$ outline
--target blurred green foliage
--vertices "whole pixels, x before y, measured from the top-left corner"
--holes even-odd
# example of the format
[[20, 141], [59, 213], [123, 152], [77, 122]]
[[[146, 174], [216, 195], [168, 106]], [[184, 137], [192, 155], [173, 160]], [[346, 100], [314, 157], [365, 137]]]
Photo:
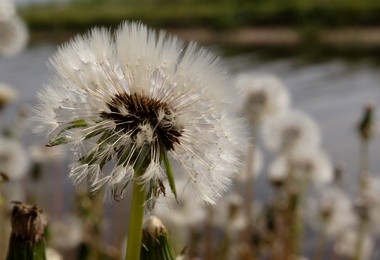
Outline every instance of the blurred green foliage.
[[380, 25], [380, 1], [368, 0], [320, 0], [316, 1], [308, 0], [235, 0], [148, 0], [74, 0], [69, 4], [54, 4], [25, 7], [19, 11], [32, 29], [55, 29], [84, 30], [95, 25], [115, 26], [122, 20], [138, 20], [153, 26], [174, 27], [206, 27], [218, 29], [222, 29], [249, 26], [276, 26], [311, 27], [367, 26]]

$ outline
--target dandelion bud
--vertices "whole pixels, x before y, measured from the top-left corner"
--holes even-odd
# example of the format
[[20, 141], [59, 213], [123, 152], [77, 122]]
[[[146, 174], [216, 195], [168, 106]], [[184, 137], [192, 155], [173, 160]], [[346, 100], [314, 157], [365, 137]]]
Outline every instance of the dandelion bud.
[[0, 83], [0, 111], [8, 104], [15, 100], [17, 98], [17, 94], [15, 90], [9, 86], [3, 83]]
[[24, 204], [16, 201], [11, 214], [11, 221], [12, 231], [8, 251], [7, 260], [30, 259], [41, 260], [45, 259], [45, 244], [44, 237], [47, 220], [46, 216], [43, 211], [35, 206]]
[[9, 181], [9, 177], [4, 173], [0, 172], [0, 183], [3, 183]]
[[333, 181], [336, 185], [341, 186], [341, 185], [343, 181], [344, 170], [344, 165], [341, 163], [339, 163], [335, 165], [334, 170], [334, 176]]
[[372, 104], [367, 104], [364, 109], [362, 118], [359, 123], [357, 127], [358, 132], [362, 140], [368, 141], [373, 135], [374, 133], [374, 108]]
[[369, 200], [367, 200], [363, 198], [358, 198], [354, 204], [354, 210], [357, 215], [361, 221], [366, 222], [369, 220], [370, 220], [371, 214], [371, 210], [372, 206]]
[[154, 216], [150, 216], [145, 222], [145, 226], [143, 230], [143, 237], [141, 251], [141, 259], [174, 259], [174, 257], [171, 246], [169, 243], [168, 232], [161, 220]]

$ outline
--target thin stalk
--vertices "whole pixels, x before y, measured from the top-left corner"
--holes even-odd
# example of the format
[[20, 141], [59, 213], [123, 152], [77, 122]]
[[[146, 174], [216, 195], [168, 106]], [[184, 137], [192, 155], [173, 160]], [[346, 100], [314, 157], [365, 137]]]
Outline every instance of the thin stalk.
[[204, 248], [205, 252], [205, 256], [204, 256], [206, 260], [210, 260], [214, 259], [213, 252], [213, 209], [211, 206], [207, 206], [207, 219], [205, 227], [205, 244]]
[[325, 250], [327, 239], [326, 229], [324, 226], [320, 234], [318, 241], [318, 246], [316, 247], [316, 251], [314, 253], [314, 260], [322, 260]]
[[125, 260], [140, 260], [141, 245], [142, 239], [143, 221], [144, 213], [145, 191], [143, 185], [142, 185], [135, 181], [134, 183], [132, 196], [131, 215], [129, 226], [127, 245]]
[[[254, 145], [253, 143], [249, 145], [249, 149], [248, 153], [247, 164], [246, 170], [247, 170], [246, 174], [247, 180], [245, 194], [245, 204], [246, 216], [248, 223], [250, 223], [252, 218], [252, 211], [253, 209], [252, 204], [253, 200], [254, 180], [253, 174], [254, 166], [254, 155], [255, 157], [254, 149]], [[250, 232], [251, 225], [248, 225], [248, 229]]]
[[[287, 254], [288, 259], [292, 259], [300, 253], [300, 245], [303, 235], [303, 225], [300, 212], [303, 199], [306, 194], [309, 182], [306, 180], [300, 180], [297, 185], [299, 190], [294, 190], [290, 187], [288, 187], [287, 194], [287, 214], [286, 212], [288, 229]], [[294, 169], [294, 166], [290, 164], [288, 170], [289, 174], [289, 182], [293, 185], [293, 183], [297, 181], [294, 177], [293, 173]]]
[[245, 200], [245, 211], [247, 223], [246, 231], [245, 229], [244, 234], [244, 239], [248, 246], [250, 252], [248, 254], [254, 257], [255, 251], [254, 245], [251, 241], [252, 235], [253, 230], [251, 225], [253, 216], [253, 204], [254, 196], [253, 198], [254, 190], [254, 174], [255, 164], [254, 166], [255, 160], [255, 149], [254, 138], [256, 130], [256, 127], [252, 127], [251, 132], [251, 136], [252, 140], [249, 145], [246, 163], [247, 163], [246, 169], [246, 173], [247, 181], [246, 179]]
[[363, 247], [363, 242], [365, 234], [366, 224], [363, 220], [360, 220], [360, 221], [357, 234], [355, 249], [355, 255], [354, 260], [360, 260], [362, 255]]
[[361, 139], [360, 152], [360, 159], [359, 186], [360, 194], [362, 194], [362, 193], [365, 188], [365, 183], [368, 176], [368, 162], [369, 144], [368, 140]]

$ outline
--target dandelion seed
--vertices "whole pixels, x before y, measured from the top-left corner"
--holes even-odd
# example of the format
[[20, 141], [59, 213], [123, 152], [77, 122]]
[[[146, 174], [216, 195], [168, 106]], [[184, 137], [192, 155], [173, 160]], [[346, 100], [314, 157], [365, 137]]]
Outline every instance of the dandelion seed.
[[[95, 29], [85, 36], [79, 36], [61, 47], [51, 60], [54, 74], [54, 78], [39, 96], [40, 104], [36, 110], [37, 132], [47, 132], [51, 138], [48, 145], [52, 146], [67, 143], [74, 152], [74, 162], [71, 167], [70, 176], [77, 185], [83, 184], [91, 186], [94, 191], [105, 186], [116, 199], [123, 196], [128, 185], [133, 180], [144, 186], [148, 194], [155, 194], [152, 199], [156, 196], [161, 183], [167, 179], [171, 189], [175, 195], [174, 177], [168, 165], [175, 162], [180, 165], [194, 191], [194, 199], [213, 204], [228, 186], [240, 162], [240, 154], [243, 149], [241, 139], [243, 135], [241, 121], [232, 115], [229, 103], [230, 91], [232, 86], [225, 69], [218, 58], [194, 43], [185, 44], [178, 39], [163, 32], [156, 33], [139, 23], [124, 23], [113, 35], [105, 29]], [[104, 166], [109, 164], [113, 165], [110, 172], [106, 171]], [[136, 176], [136, 169], [145, 172], [140, 176]]]
[[26, 26], [22, 20], [17, 16], [15, 15], [5, 20], [0, 20], [0, 56], [10, 56], [18, 53], [26, 46], [28, 39], [28, 31]]

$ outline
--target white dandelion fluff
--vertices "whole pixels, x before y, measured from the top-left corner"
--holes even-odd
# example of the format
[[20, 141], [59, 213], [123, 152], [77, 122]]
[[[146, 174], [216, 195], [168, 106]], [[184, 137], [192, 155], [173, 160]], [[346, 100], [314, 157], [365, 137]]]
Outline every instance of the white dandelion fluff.
[[355, 224], [355, 217], [354, 213], [352, 209], [352, 203], [349, 197], [339, 189], [328, 187], [320, 187], [317, 198], [310, 199], [308, 206], [309, 222], [317, 231], [324, 229], [329, 236], [337, 237], [350, 227]]
[[314, 150], [307, 150], [302, 153], [294, 154], [291, 156], [281, 155], [274, 160], [270, 167], [269, 174], [269, 179], [290, 178], [301, 180], [318, 184], [328, 183], [332, 181], [333, 177], [333, 168], [330, 160], [326, 154], [318, 148]]
[[[359, 233], [356, 229], [350, 228], [345, 230], [341, 237], [335, 242], [334, 247], [334, 251], [339, 255], [344, 256], [348, 258], [356, 258], [358, 253], [357, 250], [357, 246]], [[368, 234], [364, 234], [362, 241], [361, 251], [359, 254], [358, 259], [362, 259], [364, 260], [371, 259], [372, 254], [374, 250], [374, 242], [372, 237]]]
[[241, 109], [243, 113], [252, 124], [257, 126], [260, 123], [265, 119], [277, 116], [287, 111], [290, 103], [290, 97], [286, 88], [277, 77], [270, 75], [260, 75], [242, 74], [237, 77], [237, 86], [239, 87], [243, 101], [243, 106]]
[[[228, 186], [239, 164], [243, 137], [241, 120], [232, 115], [229, 103], [232, 85], [225, 69], [217, 57], [194, 43], [186, 44], [175, 37], [167, 35], [164, 31], [157, 33], [138, 23], [124, 23], [113, 36], [107, 29], [95, 29], [85, 36], [80, 36], [61, 47], [51, 60], [54, 74], [54, 78], [39, 96], [40, 103], [36, 111], [37, 131], [48, 133], [51, 138], [49, 146], [68, 143], [74, 152], [75, 161], [71, 167], [70, 176], [76, 184], [84, 183], [91, 186], [94, 191], [103, 186], [108, 187], [115, 198], [122, 196], [128, 183], [134, 179], [153, 193], [158, 190], [164, 180], [168, 178], [171, 190], [176, 193], [173, 185], [174, 178], [168, 166], [169, 162], [176, 162], [180, 165], [195, 193], [194, 198], [212, 204]], [[113, 165], [111, 172], [106, 172], [103, 167], [109, 163]], [[136, 169], [145, 170], [141, 176], [136, 176]]]
[[27, 28], [23, 21], [19, 17], [15, 15], [5, 20], [0, 20], [0, 56], [10, 56], [19, 53], [23, 49], [24, 49], [27, 44], [28, 38], [29, 37]]
[[318, 147], [321, 139], [319, 128], [316, 122], [303, 112], [293, 110], [272, 120], [268, 120], [263, 126], [262, 131], [264, 142], [269, 149], [275, 152], [286, 153], [290, 153], [302, 150]]
[[225, 196], [224, 196], [222, 200], [218, 203], [218, 207], [216, 209], [215, 220], [215, 224], [219, 227], [223, 229], [228, 229], [228, 232], [239, 232], [243, 230], [247, 225], [246, 216], [244, 212], [244, 200], [239, 194], [235, 193], [231, 193]]
[[35, 144], [31, 146], [27, 149], [29, 156], [34, 162], [41, 163], [49, 163], [47, 162], [62, 160], [64, 157], [64, 153], [61, 148], [62, 147], [49, 147], [43, 146], [39, 144]]
[[16, 11], [16, 10], [15, 6], [14, 1], [10, 0], [0, 0], [0, 20], [6, 20], [15, 15]]
[[8, 139], [0, 136], [0, 173], [5, 174], [9, 179], [14, 181], [19, 180], [24, 177], [27, 173], [28, 168], [29, 164], [29, 160], [26, 152], [24, 147], [17, 141], [12, 139]]
[[82, 242], [83, 238], [83, 226], [81, 220], [77, 217], [73, 215], [67, 215], [57, 220], [52, 221], [50, 229], [51, 233], [51, 239], [52, 237], [51, 244], [56, 248], [65, 250], [74, 248], [78, 246]]
[[61, 254], [57, 251], [54, 249], [50, 247], [47, 247], [46, 250], [46, 259], [49, 260], [62, 260], [63, 258]]

